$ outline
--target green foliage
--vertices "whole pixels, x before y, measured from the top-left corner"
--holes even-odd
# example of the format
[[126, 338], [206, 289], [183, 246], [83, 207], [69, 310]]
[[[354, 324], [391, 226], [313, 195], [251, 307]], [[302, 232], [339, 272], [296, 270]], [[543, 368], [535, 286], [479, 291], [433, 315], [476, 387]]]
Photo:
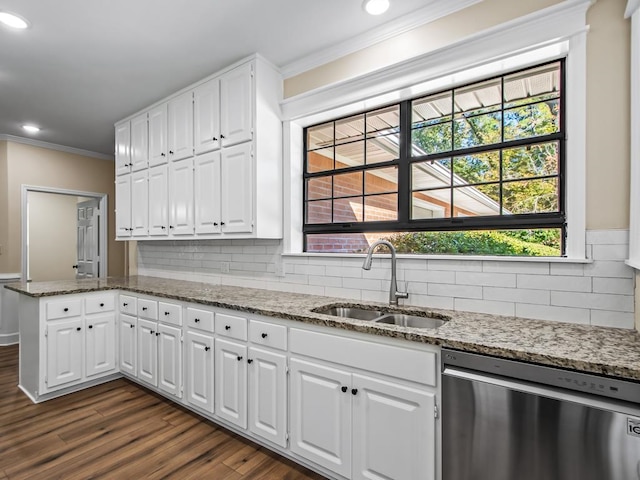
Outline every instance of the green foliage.
[[[559, 248], [531, 242], [513, 236], [506, 232], [496, 231], [461, 231], [459, 232], [414, 232], [393, 234], [385, 239], [394, 245], [399, 253], [428, 254], [452, 254], [530, 256], [560, 256]], [[529, 239], [545, 238], [545, 234], [530, 234]], [[522, 234], [523, 238], [527, 238], [527, 234]]]

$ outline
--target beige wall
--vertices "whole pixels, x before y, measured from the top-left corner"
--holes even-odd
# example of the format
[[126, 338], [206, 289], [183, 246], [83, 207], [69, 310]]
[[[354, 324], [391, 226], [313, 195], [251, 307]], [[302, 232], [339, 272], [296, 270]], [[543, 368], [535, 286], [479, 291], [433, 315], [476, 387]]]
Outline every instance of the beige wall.
[[78, 196], [36, 192], [30, 192], [28, 197], [29, 209], [29, 278], [33, 281], [64, 280], [75, 279], [76, 272], [72, 267], [76, 262], [76, 249], [77, 245], [76, 222]]
[[0, 196], [0, 211], [7, 208], [7, 220], [5, 226], [8, 238], [0, 260], [0, 273], [21, 272], [21, 185], [26, 185], [56, 188], [107, 194], [108, 198], [108, 274], [112, 276], [122, 275], [124, 271], [124, 242], [115, 242], [114, 185], [114, 165], [112, 161], [104, 160], [12, 142], [6, 142], [7, 177], [5, 183], [0, 185], [0, 191], [6, 190], [7, 196], [5, 203]]

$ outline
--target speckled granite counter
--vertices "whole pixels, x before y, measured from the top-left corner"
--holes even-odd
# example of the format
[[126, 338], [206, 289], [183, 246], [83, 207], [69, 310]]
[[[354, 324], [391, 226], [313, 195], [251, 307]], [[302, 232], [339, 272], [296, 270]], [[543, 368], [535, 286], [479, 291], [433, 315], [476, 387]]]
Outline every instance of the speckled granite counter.
[[[426, 343], [491, 355], [640, 381], [640, 333], [632, 330], [587, 326], [482, 314], [412, 307], [402, 308], [403, 312], [441, 317], [450, 320], [436, 330], [423, 330], [334, 317], [312, 312], [316, 308], [332, 304], [347, 306], [351, 303], [339, 298], [208, 284], [149, 277], [131, 277], [17, 284], [10, 284], [5, 287], [31, 297], [39, 297], [115, 289], [226, 308], [274, 317]], [[359, 305], [370, 305], [389, 311], [388, 305], [357, 301]]]

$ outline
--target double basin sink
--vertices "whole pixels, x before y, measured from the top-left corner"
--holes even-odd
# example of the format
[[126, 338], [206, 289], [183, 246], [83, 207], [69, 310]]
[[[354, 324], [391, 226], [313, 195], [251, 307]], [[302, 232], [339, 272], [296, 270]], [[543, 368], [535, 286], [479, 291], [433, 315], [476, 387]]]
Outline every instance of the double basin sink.
[[314, 312], [337, 317], [354, 319], [368, 321], [378, 324], [384, 324], [426, 329], [435, 329], [443, 325], [448, 320], [429, 316], [421, 316], [392, 312], [388, 312], [351, 306], [349, 307], [335, 306], [315, 308]]

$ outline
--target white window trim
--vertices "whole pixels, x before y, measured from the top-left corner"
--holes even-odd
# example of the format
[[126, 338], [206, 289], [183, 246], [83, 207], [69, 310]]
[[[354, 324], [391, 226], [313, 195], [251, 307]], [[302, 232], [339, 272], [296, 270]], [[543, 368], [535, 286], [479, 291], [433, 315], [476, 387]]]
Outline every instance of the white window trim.
[[626, 264], [640, 271], [640, 134], [640, 92], [636, 86], [640, 80], [640, 0], [628, 0], [624, 18], [631, 18], [631, 34], [630, 83], [631, 87], [630, 92], [630, 174], [629, 237], [629, 255]]
[[[303, 194], [302, 182], [303, 156], [303, 128], [316, 123], [412, 98], [439, 90], [566, 56], [566, 82], [567, 86], [565, 113], [567, 119], [566, 170], [567, 260], [585, 261], [586, 199], [586, 37], [587, 31], [586, 14], [592, 0], [568, 0], [559, 4], [513, 20], [476, 34], [437, 50], [368, 74], [324, 87], [284, 100], [282, 106], [284, 121], [284, 172], [290, 176], [284, 179], [285, 225], [283, 248], [285, 254], [302, 254]], [[494, 259], [489, 256], [475, 258]]]

